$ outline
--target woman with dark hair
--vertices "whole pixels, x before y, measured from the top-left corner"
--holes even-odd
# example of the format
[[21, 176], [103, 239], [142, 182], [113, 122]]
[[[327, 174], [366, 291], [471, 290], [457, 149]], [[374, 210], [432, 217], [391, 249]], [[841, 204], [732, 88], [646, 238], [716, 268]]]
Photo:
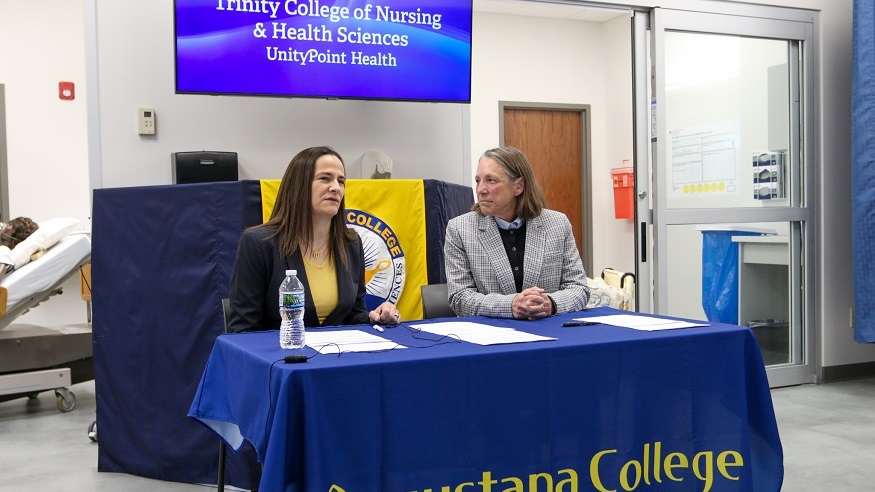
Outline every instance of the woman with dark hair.
[[17, 245], [26, 239], [39, 228], [39, 225], [31, 219], [26, 217], [19, 217], [11, 220], [7, 223], [0, 222], [0, 280], [7, 274], [14, 270], [15, 266], [14, 262], [10, 258], [9, 252]]
[[586, 306], [589, 296], [584, 270], [568, 218], [562, 213], [547, 209], [544, 194], [536, 180], [530, 163], [521, 151], [511, 146], [486, 150], [479, 160], [475, 177], [477, 202], [468, 213], [450, 220], [447, 227], [444, 250], [449, 304], [459, 316], [479, 315], [533, 320], [582, 309]]
[[385, 302], [369, 313], [364, 305], [365, 290], [364, 254], [361, 239], [344, 221], [345, 170], [341, 156], [330, 147], [312, 147], [299, 152], [290, 162], [281, 181], [273, 211], [268, 222], [245, 230], [241, 237], [231, 277], [229, 332], [278, 329], [281, 321], [278, 309], [278, 290], [287, 269], [294, 269], [307, 291], [304, 322], [307, 327], [372, 323], [397, 324], [401, 316], [393, 303]]

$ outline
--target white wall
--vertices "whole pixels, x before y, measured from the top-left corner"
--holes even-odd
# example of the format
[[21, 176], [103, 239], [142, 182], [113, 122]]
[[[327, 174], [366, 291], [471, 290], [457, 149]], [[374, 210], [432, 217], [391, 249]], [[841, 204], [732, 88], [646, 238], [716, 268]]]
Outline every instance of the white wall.
[[[5, 84], [7, 139], [9, 217], [27, 216], [39, 221], [55, 217], [73, 217], [88, 225], [90, 213], [90, 193], [88, 171], [87, 126], [87, 97], [85, 87], [84, 28], [82, 3], [77, 0], [1, 0], [0, 5], [0, 83]], [[22, 322], [41, 324], [61, 324], [86, 322], [85, 304], [79, 297], [79, 279], [75, 277], [63, 285], [65, 295], [57, 296], [44, 306], [20, 318]], [[75, 83], [75, 100], [61, 100], [58, 95], [58, 84], [61, 80]]]
[[592, 278], [608, 266], [627, 271], [634, 271], [634, 238], [631, 220], [615, 220], [610, 169], [621, 166], [623, 159], [632, 159], [631, 21], [629, 16], [621, 16], [605, 23], [476, 12], [474, 17], [473, 56], [475, 67], [471, 109], [471, 162], [475, 163], [484, 150], [499, 145], [500, 102], [548, 103], [590, 105], [591, 129], [592, 188], [594, 241], [593, 248], [594, 272], [586, 272]]
[[[101, 173], [96, 187], [170, 184], [172, 180], [170, 155], [174, 152], [197, 150], [235, 151], [239, 155], [241, 179], [280, 178], [292, 156], [301, 149], [316, 145], [331, 145], [343, 155], [348, 165], [348, 177], [370, 177], [374, 169], [361, 169], [360, 160], [363, 153], [374, 148], [384, 151], [394, 160], [393, 178], [432, 178], [464, 184], [468, 165], [468, 137], [462, 124], [467, 118], [467, 105], [444, 104], [187, 95], [175, 95], [173, 4], [170, 0], [144, 2], [136, 0], [86, 0], [95, 9], [98, 50], [89, 60], [89, 68], [96, 71], [99, 81], [99, 146]], [[136, 111], [139, 106], [155, 109], [157, 133], [154, 137], [137, 135]]]
[[820, 216], [818, 224], [821, 243], [817, 247], [821, 259], [819, 277], [822, 281], [818, 295], [822, 308], [818, 316], [821, 329], [821, 363], [826, 366], [875, 361], [875, 344], [864, 345], [854, 342], [850, 314], [854, 301], [851, 205], [851, 83], [852, 61], [852, 0], [824, 1], [819, 2], [823, 9], [821, 13], [821, 77], [820, 81], [821, 101], [820, 111], [822, 124], [819, 180], [820, 186]]
[[591, 276], [597, 276], [605, 266], [628, 272], [634, 272], [636, 256], [634, 241], [635, 223], [633, 219], [616, 219], [614, 215], [613, 188], [610, 169], [630, 165], [634, 160], [633, 141], [632, 71], [631, 56], [631, 19], [624, 15], [603, 23], [602, 28], [604, 41], [601, 47], [605, 54], [604, 76], [604, 153], [602, 162], [593, 161], [592, 179], [593, 189], [594, 266], [596, 270]]
[[[350, 165], [350, 176], [363, 173], [354, 165], [363, 151], [379, 147], [395, 159], [397, 177], [428, 177], [469, 184], [471, 160], [498, 141], [497, 105], [490, 103], [484, 90], [499, 91], [507, 82], [479, 66], [507, 49], [503, 46], [488, 46], [487, 30], [498, 36], [496, 21], [480, 13], [475, 17], [474, 104], [468, 106], [307, 100], [284, 100], [173, 95], [172, 72], [172, 1], [137, 2], [132, 0], [1, 0], [0, 5], [0, 82], [6, 84], [10, 177], [10, 212], [39, 218], [63, 214], [87, 219], [89, 211], [88, 172], [99, 187], [170, 183], [170, 152], [196, 149], [235, 150], [240, 153], [243, 177], [276, 177], [293, 152], [305, 146], [326, 143], [336, 145]], [[821, 74], [819, 81], [822, 146], [819, 153], [821, 201], [817, 223], [822, 240], [815, 254], [819, 257], [817, 321], [821, 332], [819, 359], [826, 366], [875, 361], [875, 346], [854, 344], [848, 314], [853, 303], [850, 182], [850, 99], [852, 0], [767, 0], [760, 3], [819, 10], [821, 30], [818, 34]], [[514, 48], [558, 35], [575, 43], [576, 49], [530, 83], [540, 83], [559, 72], [573, 76], [575, 87], [534, 94], [513, 90], [499, 99], [591, 104], [593, 119], [593, 156], [595, 184], [606, 180], [605, 170], [630, 157], [632, 149], [618, 129], [631, 128], [630, 118], [615, 95], [632, 92], [618, 83], [629, 50], [624, 45], [599, 43], [598, 29], [604, 37], [628, 32], [619, 20], [577, 34], [545, 32], [541, 20], [511, 20], [518, 31], [504, 25], [503, 31], [516, 34]], [[610, 248], [626, 243], [632, 225], [607, 218], [596, 226], [596, 268], [608, 265], [626, 269], [620, 253], [615, 260]], [[152, 105], [158, 114], [158, 136], [148, 140], [135, 135], [135, 111], [139, 105]], [[725, 10], [735, 8], [736, 2], [680, 0], [663, 0], [662, 7]], [[77, 83], [77, 100], [68, 103], [57, 99], [57, 81], [71, 80]], [[77, 318], [55, 299], [26, 316], [58, 311], [65, 320]], [[508, 78], [530, 76], [519, 69], [520, 56], [506, 70]], [[96, 36], [98, 49], [92, 54], [82, 39]], [[603, 209], [612, 210], [607, 193], [595, 202]], [[87, 118], [84, 103], [95, 106], [94, 115]], [[654, 2], [637, 1], [604, 3], [642, 5]], [[86, 124], [100, 127], [85, 137]], [[597, 66], [606, 72], [603, 77], [588, 68]], [[99, 96], [99, 102], [86, 98], [86, 91]], [[83, 73], [100, 74], [86, 83]], [[69, 297], [78, 300], [76, 283]], [[80, 313], [81, 301], [69, 311]], [[96, 32], [87, 31], [96, 23]]]
[[[8, 196], [10, 205], [10, 217], [26, 216], [39, 220], [60, 216], [73, 216], [85, 222], [89, 215], [87, 157], [86, 109], [83, 18], [81, 2], [67, 0], [48, 0], [37, 2], [22, 0], [3, 0], [0, 4], [0, 83], [4, 83], [6, 95], [7, 155], [9, 166]], [[76, 84], [76, 98], [70, 102], [58, 98], [59, 81], [70, 81]]]

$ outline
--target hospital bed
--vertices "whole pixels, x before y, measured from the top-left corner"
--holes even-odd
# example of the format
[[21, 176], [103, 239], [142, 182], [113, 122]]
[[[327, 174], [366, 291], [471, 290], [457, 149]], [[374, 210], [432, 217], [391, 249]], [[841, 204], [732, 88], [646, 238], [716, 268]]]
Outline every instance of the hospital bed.
[[44, 391], [55, 390], [59, 410], [66, 413], [75, 407], [75, 395], [68, 389], [70, 385], [93, 379], [92, 343], [90, 323], [75, 324], [56, 327], [45, 327], [24, 323], [15, 323], [17, 318], [54, 296], [63, 292], [62, 285], [74, 275], [80, 275], [80, 269], [90, 262], [91, 240], [89, 234], [79, 233], [65, 234], [44, 251], [39, 251], [31, 261], [10, 273], [0, 281], [0, 402], [25, 396], [32, 398]]

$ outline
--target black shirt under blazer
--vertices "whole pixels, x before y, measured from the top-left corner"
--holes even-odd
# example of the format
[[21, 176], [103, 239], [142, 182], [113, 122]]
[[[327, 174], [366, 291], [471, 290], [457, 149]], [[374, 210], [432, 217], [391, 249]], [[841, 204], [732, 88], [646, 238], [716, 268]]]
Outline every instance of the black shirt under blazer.
[[288, 258], [280, 254], [277, 237], [270, 237], [276, 230], [272, 227], [259, 227], [244, 232], [241, 237], [230, 280], [230, 297], [231, 313], [228, 330], [232, 332], [278, 329], [281, 321], [278, 308], [278, 290], [287, 269], [294, 269], [306, 290], [306, 298], [304, 322], [306, 327], [329, 326], [370, 323], [364, 300], [366, 290], [364, 271], [364, 255], [360, 237], [345, 245], [349, 263], [345, 269], [334, 251], [338, 289], [338, 304], [326, 318], [324, 323], [319, 323], [300, 250]]

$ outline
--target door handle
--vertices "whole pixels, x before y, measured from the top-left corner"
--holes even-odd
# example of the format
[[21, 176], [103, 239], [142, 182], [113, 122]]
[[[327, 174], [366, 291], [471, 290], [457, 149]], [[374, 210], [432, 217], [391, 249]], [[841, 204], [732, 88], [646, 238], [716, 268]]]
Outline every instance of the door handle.
[[640, 260], [643, 264], [647, 262], [647, 234], [646, 236], [647, 228], [647, 222], [640, 222], [640, 232], [639, 236], [641, 239], [640, 243], [641, 245], [640, 256]]

